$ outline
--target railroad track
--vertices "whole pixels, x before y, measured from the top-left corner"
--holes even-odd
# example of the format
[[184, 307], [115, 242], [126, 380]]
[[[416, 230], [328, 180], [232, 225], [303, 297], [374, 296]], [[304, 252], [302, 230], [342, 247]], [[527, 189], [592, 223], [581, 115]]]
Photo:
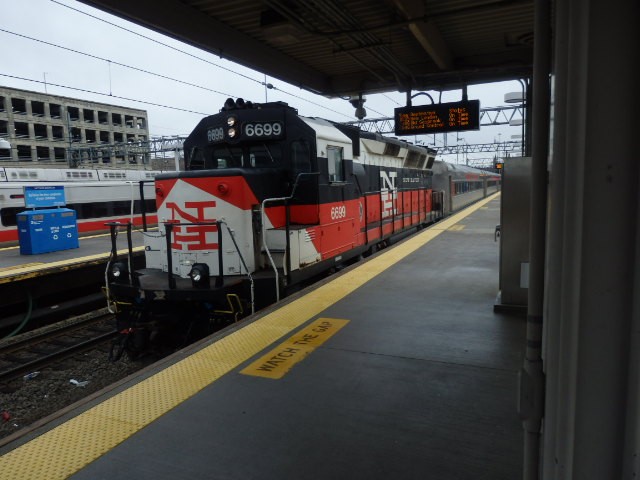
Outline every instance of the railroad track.
[[113, 339], [117, 334], [111, 319], [111, 315], [104, 311], [101, 311], [54, 324], [45, 328], [23, 335], [18, 338], [0, 341], [0, 383], [9, 381], [21, 376], [25, 376], [85, 351], [92, 349]]

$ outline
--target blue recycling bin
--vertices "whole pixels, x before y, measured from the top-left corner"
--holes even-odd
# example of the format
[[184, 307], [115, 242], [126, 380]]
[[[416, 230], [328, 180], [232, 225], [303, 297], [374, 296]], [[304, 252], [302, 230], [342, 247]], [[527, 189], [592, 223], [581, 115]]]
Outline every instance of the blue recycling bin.
[[20, 253], [26, 255], [44, 253], [75, 248], [79, 247], [76, 211], [66, 208], [56, 208], [54, 209], [23, 211], [17, 215], [17, 224], [19, 237]]

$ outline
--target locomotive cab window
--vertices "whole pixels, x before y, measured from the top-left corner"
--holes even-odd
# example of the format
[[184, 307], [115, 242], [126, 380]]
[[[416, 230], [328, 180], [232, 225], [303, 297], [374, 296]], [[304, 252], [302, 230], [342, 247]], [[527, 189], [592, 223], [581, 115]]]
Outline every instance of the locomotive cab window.
[[295, 174], [311, 172], [311, 159], [309, 143], [305, 140], [293, 141], [291, 147], [291, 161], [292, 169]]
[[253, 145], [249, 147], [248, 152], [249, 166], [259, 168], [270, 167], [280, 167], [282, 154], [280, 145], [275, 144], [268, 145], [263, 143], [264, 144]]
[[189, 154], [188, 170], [213, 170], [231, 168], [250, 168], [279, 167], [282, 163], [282, 149], [280, 144], [272, 143], [274, 144], [262, 143], [242, 146], [219, 145], [215, 146], [194, 147]]
[[344, 182], [343, 156], [343, 148], [334, 146], [327, 146], [328, 171], [329, 175], [329, 182]]
[[243, 167], [243, 152], [241, 147], [232, 147], [224, 145], [210, 149], [210, 153], [207, 157], [208, 168], [214, 169], [235, 168]]
[[205, 158], [202, 151], [197, 146], [190, 151], [189, 160], [188, 170], [198, 170], [205, 169]]

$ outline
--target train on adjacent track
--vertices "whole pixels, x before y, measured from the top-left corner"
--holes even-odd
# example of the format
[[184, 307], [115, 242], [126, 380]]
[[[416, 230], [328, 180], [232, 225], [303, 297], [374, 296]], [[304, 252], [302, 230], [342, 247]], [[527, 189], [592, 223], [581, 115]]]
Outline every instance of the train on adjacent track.
[[17, 242], [19, 238], [16, 215], [25, 210], [24, 186], [63, 185], [67, 207], [75, 210], [79, 233], [84, 234], [108, 230], [104, 223], [109, 221], [130, 222], [136, 225], [142, 225], [142, 213], [148, 213], [146, 220], [151, 224], [156, 223], [153, 179], [160, 171], [142, 170], [106, 169], [37, 168], [24, 167], [0, 167], [0, 243]]
[[186, 336], [207, 331], [212, 322], [234, 320], [276, 300], [288, 291], [318, 275], [372, 253], [396, 239], [436, 221], [500, 188], [500, 176], [495, 173], [436, 161], [434, 150], [319, 118], [299, 116], [297, 110], [281, 102], [259, 104], [229, 99], [219, 113], [204, 118], [184, 142], [185, 170], [157, 175], [155, 182], [158, 228], [145, 234], [146, 268], [130, 272], [126, 259], [114, 255], [108, 268], [108, 296], [116, 308], [121, 350], [135, 352], [144, 348], [150, 338], [176, 327]]

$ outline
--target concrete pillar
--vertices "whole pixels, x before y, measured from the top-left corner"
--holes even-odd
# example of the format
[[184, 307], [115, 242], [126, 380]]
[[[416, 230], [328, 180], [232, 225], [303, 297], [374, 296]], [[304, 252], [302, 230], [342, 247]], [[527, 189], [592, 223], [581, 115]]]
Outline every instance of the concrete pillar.
[[633, 74], [640, 68], [640, 39], [638, 33], [639, 3], [625, 0], [564, 0], [556, 2], [555, 55], [553, 90], [553, 139], [550, 163], [550, 185], [545, 297], [544, 358], [546, 389], [543, 447], [543, 478], [587, 480], [634, 478], [639, 473], [638, 464], [640, 422], [638, 415], [639, 398], [640, 296], [639, 239], [640, 185], [636, 143], [637, 130], [638, 90]]

